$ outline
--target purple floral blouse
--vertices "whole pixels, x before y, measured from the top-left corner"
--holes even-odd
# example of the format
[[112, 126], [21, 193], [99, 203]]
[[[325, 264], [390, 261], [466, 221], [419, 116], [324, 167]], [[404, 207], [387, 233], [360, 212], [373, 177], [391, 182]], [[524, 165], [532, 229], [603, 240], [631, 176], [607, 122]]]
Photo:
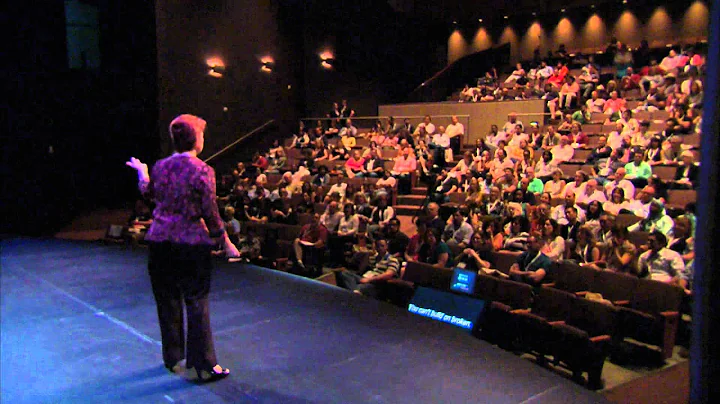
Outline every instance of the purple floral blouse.
[[140, 182], [139, 187], [143, 195], [154, 200], [156, 207], [153, 212], [153, 222], [145, 237], [147, 241], [159, 242], [166, 241], [183, 244], [214, 244], [213, 237], [219, 237], [225, 232], [224, 225], [217, 209], [215, 173], [212, 168], [196, 157], [185, 154], [174, 154], [157, 162], [152, 169], [149, 182]]

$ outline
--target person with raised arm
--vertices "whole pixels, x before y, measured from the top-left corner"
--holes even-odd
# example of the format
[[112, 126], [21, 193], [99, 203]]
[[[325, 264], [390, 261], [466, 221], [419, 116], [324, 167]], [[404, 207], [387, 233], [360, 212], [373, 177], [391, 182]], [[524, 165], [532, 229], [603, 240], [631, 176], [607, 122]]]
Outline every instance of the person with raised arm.
[[[206, 121], [196, 116], [185, 114], [177, 117], [170, 123], [169, 130], [175, 153], [155, 163], [150, 176], [147, 165], [133, 157], [125, 164], [137, 171], [140, 192], [155, 202], [154, 219], [146, 236], [149, 248], [148, 267], [153, 293], [156, 301], [162, 340], [162, 350], [165, 367], [173, 373], [181, 373], [186, 368], [187, 374], [201, 382], [209, 382], [223, 379], [229, 375], [229, 370], [219, 365], [216, 358], [211, 329], [208, 297], [211, 283], [212, 261], [211, 251], [214, 245], [221, 243], [228, 257], [239, 257], [239, 252], [229, 239], [217, 207], [215, 174], [213, 169], [196, 156], [203, 150]], [[187, 337], [184, 331], [183, 310], [187, 316]]]

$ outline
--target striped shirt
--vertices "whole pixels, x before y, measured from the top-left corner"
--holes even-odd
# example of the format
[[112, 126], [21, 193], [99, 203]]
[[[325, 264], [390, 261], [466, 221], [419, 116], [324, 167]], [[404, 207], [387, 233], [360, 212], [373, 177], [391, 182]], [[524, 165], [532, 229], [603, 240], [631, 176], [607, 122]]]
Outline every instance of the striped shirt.
[[369, 268], [362, 277], [366, 277], [376, 276], [384, 274], [388, 270], [392, 270], [396, 277], [397, 276], [399, 269], [400, 264], [397, 258], [389, 254], [384, 255], [386, 256], [380, 257], [377, 253], [369, 258], [368, 267]]

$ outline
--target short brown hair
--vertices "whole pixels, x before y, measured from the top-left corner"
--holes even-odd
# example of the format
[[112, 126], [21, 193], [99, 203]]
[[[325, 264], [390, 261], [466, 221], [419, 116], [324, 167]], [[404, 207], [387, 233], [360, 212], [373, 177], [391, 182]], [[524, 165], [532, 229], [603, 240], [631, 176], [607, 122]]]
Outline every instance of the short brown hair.
[[169, 128], [170, 137], [175, 150], [180, 153], [192, 150], [197, 142], [198, 136], [200, 133], [204, 132], [206, 125], [206, 121], [196, 116], [188, 114], [182, 114], [171, 121]]

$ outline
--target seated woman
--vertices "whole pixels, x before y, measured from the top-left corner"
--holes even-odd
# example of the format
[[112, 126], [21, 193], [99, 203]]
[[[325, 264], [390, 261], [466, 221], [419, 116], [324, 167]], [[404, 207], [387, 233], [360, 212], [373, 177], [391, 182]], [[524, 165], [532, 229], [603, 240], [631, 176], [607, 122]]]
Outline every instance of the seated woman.
[[588, 203], [587, 208], [585, 225], [591, 228], [595, 235], [599, 234], [601, 226], [599, 221], [604, 212], [603, 206], [601, 202], [597, 200], [593, 200]]
[[434, 228], [428, 228], [425, 232], [423, 242], [419, 249], [418, 256], [418, 261], [424, 263], [430, 264], [439, 268], [444, 268], [451, 267], [453, 263], [450, 249], [447, 244], [442, 241], [440, 231]]
[[355, 209], [353, 203], [346, 203], [343, 208], [343, 215], [340, 220], [338, 225], [337, 232], [329, 236], [328, 244], [330, 255], [330, 263], [338, 265], [343, 265], [345, 256], [348, 251], [348, 244], [352, 244], [356, 240], [356, 236], [359, 229], [360, 219], [355, 213]]
[[512, 251], [527, 251], [527, 240], [529, 236], [530, 223], [525, 216], [516, 216], [511, 220], [502, 249]]
[[637, 264], [637, 248], [628, 240], [629, 234], [626, 227], [615, 226], [612, 231], [611, 243], [604, 263], [601, 259], [597, 264], [600, 268], [604, 268], [605, 270], [637, 276], [638, 275]]
[[526, 77], [526, 73], [524, 69], [523, 68], [521, 63], [517, 63], [515, 69], [511, 74], [505, 81], [505, 83], [510, 83], [515, 82]]
[[552, 179], [548, 181], [544, 184], [544, 192], [549, 193], [552, 198], [563, 198], [563, 191], [566, 186], [566, 182], [562, 179], [563, 171], [558, 168], [553, 171], [552, 175]]
[[629, 212], [631, 208], [630, 207], [630, 202], [625, 199], [625, 190], [621, 187], [615, 187], [611, 193], [610, 200], [603, 203], [603, 211], [611, 214], [616, 216], [621, 213]]
[[560, 260], [564, 257], [565, 247], [565, 240], [559, 235], [560, 231], [558, 223], [553, 219], [546, 219], [546, 220], [542, 229], [542, 237], [544, 240], [544, 244], [541, 251], [544, 254], [552, 261], [556, 261]]
[[605, 257], [602, 255], [602, 251], [595, 242], [595, 238], [590, 228], [586, 226], [582, 226], [578, 229], [577, 238], [577, 242], [574, 247], [568, 251], [567, 258], [574, 261], [579, 265], [591, 268], [598, 270], [602, 270], [597, 264], [604, 261]]
[[466, 269], [471, 270], [476, 272], [483, 268], [488, 269], [494, 267], [492, 252], [493, 251], [492, 240], [486, 237], [486, 235], [482, 232], [475, 232], [471, 238], [470, 245], [466, 248], [456, 257], [455, 262], [459, 265], [464, 264]]
[[473, 177], [469, 177], [467, 189], [465, 191], [465, 197], [466, 195], [465, 203], [469, 209], [474, 210], [482, 204], [483, 194], [480, 184], [477, 178]]

